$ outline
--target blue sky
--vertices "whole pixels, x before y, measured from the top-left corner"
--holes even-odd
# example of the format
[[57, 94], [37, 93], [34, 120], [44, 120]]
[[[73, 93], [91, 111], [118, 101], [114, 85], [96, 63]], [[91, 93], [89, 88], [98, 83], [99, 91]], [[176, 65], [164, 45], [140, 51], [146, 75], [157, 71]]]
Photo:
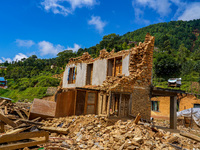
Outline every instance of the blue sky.
[[122, 0], [46, 0], [5, 0], [0, 2], [0, 63], [6, 61], [19, 60], [30, 56], [34, 54], [41, 58], [50, 58], [55, 57], [58, 52], [68, 49], [71, 49], [76, 52], [80, 47], [85, 48], [96, 45], [101, 40], [103, 36], [111, 33], [115, 33], [121, 35], [148, 25], [163, 22], [168, 22], [174, 20], [191, 20], [200, 18], [200, 0]]

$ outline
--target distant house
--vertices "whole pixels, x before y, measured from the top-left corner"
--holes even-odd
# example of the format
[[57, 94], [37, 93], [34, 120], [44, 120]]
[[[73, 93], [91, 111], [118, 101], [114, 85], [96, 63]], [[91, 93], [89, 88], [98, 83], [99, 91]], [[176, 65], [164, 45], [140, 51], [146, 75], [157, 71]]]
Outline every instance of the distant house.
[[6, 88], [7, 86], [7, 82], [4, 77], [0, 77], [0, 88]]
[[6, 70], [7, 68], [8, 67], [2, 66], [0, 66], [0, 70]]
[[[151, 100], [151, 117], [156, 118], [165, 119], [169, 119], [170, 117], [170, 97], [166, 97], [168, 96], [164, 97], [153, 97]], [[192, 95], [182, 95], [184, 96], [179, 95], [177, 101], [177, 111], [180, 111], [191, 108], [200, 108], [200, 99]]]
[[181, 78], [172, 78], [168, 79], [168, 87], [180, 87], [181, 85]]

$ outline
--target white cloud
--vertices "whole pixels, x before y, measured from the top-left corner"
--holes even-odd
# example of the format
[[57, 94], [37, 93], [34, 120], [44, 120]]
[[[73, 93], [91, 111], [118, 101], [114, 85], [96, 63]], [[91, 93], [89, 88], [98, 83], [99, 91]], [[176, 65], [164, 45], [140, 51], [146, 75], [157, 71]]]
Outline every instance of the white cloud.
[[178, 20], [189, 21], [187, 20], [199, 19], [200, 17], [200, 2], [196, 3], [198, 2], [194, 3], [193, 3], [189, 5], [188, 4], [182, 15], [178, 17]]
[[35, 43], [31, 40], [26, 40], [16, 39], [16, 41], [15, 41], [19, 47], [30, 47], [34, 45]]
[[67, 50], [73, 50], [73, 52], [77, 52], [79, 48], [80, 50], [81, 46], [75, 43], [73, 48], [71, 47], [67, 47]]
[[[59, 44], [58, 45], [54, 45], [51, 43], [47, 41], [42, 41], [38, 43], [40, 54], [42, 56], [47, 55], [51, 55], [55, 56], [60, 52], [65, 50], [66, 48], [63, 46]], [[81, 46], [75, 43], [74, 46], [75, 47], [67, 47], [67, 50], [73, 50], [73, 52], [76, 52], [80, 47], [81, 49]]]
[[104, 21], [102, 21], [100, 16], [91, 16], [91, 20], [88, 21], [89, 26], [90, 25], [94, 25], [95, 27], [100, 33], [103, 32], [104, 28], [105, 27], [107, 23]]
[[13, 61], [11, 60], [13, 59], [7, 58], [2, 57], [3, 62], [8, 61], [9, 63]]
[[29, 58], [27, 56], [21, 53], [19, 53], [14, 57], [13, 61], [21, 61], [21, 59], [25, 58]]
[[41, 52], [41, 56], [47, 55], [51, 55], [55, 56], [60, 52], [64, 50], [64, 47], [59, 44], [58, 45], [54, 45], [51, 43], [47, 41], [42, 41], [38, 43], [40, 54]]
[[143, 19], [144, 11], [140, 10], [142, 9], [136, 8], [134, 9], [135, 13], [135, 22], [139, 23], [143, 23], [147, 25], [148, 24], [150, 24], [150, 21], [145, 19]]
[[168, 0], [133, 0], [132, 3], [133, 7], [136, 8], [139, 6], [148, 7], [153, 9], [162, 16], [164, 16], [168, 15], [171, 11], [170, 5], [171, 5]]
[[6, 61], [8, 61], [8, 63], [11, 63], [13, 61], [19, 61], [24, 58], [29, 58], [27, 56], [21, 53], [19, 53], [16, 55], [15, 56], [13, 59], [13, 60], [10, 58], [0, 57], [3, 59], [1, 60], [0, 58], [0, 63], [2, 63]]
[[[85, 6], [86, 7], [90, 7], [95, 5], [99, 3], [96, 2], [96, 0], [43, 0], [41, 3], [42, 7], [43, 6], [46, 11], [51, 11], [55, 14], [63, 14], [61, 15], [67, 16], [68, 14], [72, 14], [75, 10], [76, 8], [80, 8]], [[63, 4], [67, 2], [69, 6], [70, 4], [70, 7], [67, 7]]]

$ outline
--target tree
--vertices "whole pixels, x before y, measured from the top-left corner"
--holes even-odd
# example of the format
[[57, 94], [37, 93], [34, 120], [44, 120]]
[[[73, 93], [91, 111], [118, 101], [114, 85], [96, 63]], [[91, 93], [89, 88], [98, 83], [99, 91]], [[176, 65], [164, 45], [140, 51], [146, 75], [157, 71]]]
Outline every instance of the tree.
[[179, 64], [184, 64], [182, 63], [186, 62], [188, 55], [189, 57], [190, 51], [185, 47], [186, 46], [182, 43], [179, 47], [177, 55], [177, 62], [178, 60]]
[[199, 48], [197, 49], [196, 49], [192, 55], [192, 59], [195, 60], [200, 60], [200, 48]]
[[179, 73], [179, 66], [176, 61], [172, 56], [165, 53], [159, 53], [154, 60], [154, 68], [155, 74], [159, 77], [171, 77], [176, 74]]
[[122, 44], [122, 48], [123, 50], [127, 49], [127, 43], [125, 42]]

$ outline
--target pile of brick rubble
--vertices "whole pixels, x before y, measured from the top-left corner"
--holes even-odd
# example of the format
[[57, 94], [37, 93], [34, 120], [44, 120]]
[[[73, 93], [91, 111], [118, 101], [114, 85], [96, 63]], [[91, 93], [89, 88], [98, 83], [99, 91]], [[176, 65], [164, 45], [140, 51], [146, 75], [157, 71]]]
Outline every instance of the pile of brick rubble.
[[148, 123], [144, 123], [140, 122], [140, 123], [136, 125], [133, 120], [121, 121], [122, 120], [117, 121], [114, 125], [108, 125], [106, 119], [106, 118], [98, 116], [92, 115], [88, 115], [84, 116], [74, 116], [62, 118], [56, 118], [45, 121], [42, 121], [46, 127], [50, 127], [65, 128], [68, 134], [51, 133], [49, 143], [40, 146], [47, 148], [51, 148], [70, 149], [118, 149], [116, 150], [125, 149], [164, 149], [168, 150], [169, 149], [182, 148], [191, 149], [193, 148], [200, 149], [200, 143], [197, 142], [188, 138], [183, 137], [178, 134], [173, 134], [169, 132], [166, 132], [163, 130], [152, 127], [152, 125]]

